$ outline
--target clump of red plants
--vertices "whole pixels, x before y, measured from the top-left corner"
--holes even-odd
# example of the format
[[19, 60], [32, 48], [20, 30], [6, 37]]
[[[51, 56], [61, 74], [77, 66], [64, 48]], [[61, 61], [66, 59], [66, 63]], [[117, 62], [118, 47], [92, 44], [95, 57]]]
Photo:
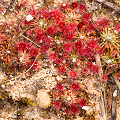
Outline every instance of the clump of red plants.
[[[120, 80], [119, 65], [119, 61], [120, 57], [119, 53], [120, 47], [120, 40], [118, 36], [120, 33], [120, 24], [119, 22], [112, 26], [110, 20], [106, 18], [98, 18], [98, 20], [91, 21], [91, 15], [87, 9], [86, 4], [82, 2], [73, 2], [68, 4], [63, 2], [58, 8], [49, 9], [44, 6], [38, 7], [34, 5], [31, 5], [25, 16], [20, 20], [16, 21], [16, 26], [14, 22], [10, 23], [5, 22], [1, 25], [0, 40], [0, 45], [3, 49], [0, 49], [0, 59], [4, 64], [1, 65], [9, 68], [13, 71], [27, 71], [30, 67], [34, 70], [38, 68], [38, 63], [41, 58], [44, 64], [48, 58], [49, 63], [47, 63], [48, 66], [53, 65], [56, 69], [57, 74], [62, 76], [66, 76], [70, 80], [64, 84], [59, 82], [56, 86], [53, 91], [53, 95], [52, 108], [62, 115], [75, 115], [81, 113], [82, 107], [87, 105], [86, 98], [81, 95], [82, 91], [79, 84], [74, 81], [80, 77], [78, 76], [87, 76], [88, 74], [98, 76], [99, 71], [101, 66], [96, 65], [96, 55], [100, 56], [101, 63], [102, 65], [102, 69], [105, 69], [104, 73], [99, 80], [104, 83], [108, 81], [109, 76], [111, 72], [111, 68], [116, 67], [112, 73], [115, 73], [115, 79]], [[25, 2], [17, 3], [15, 9], [17, 10], [13, 15], [19, 15], [21, 9], [27, 6], [26, 0]], [[13, 36], [13, 40], [11, 44], [11, 39], [9, 35]], [[11, 30], [10, 28], [11, 24], [13, 26]], [[7, 37], [4, 36], [7, 34]], [[118, 83], [117, 81], [118, 86], [120, 86]], [[111, 28], [111, 30], [108, 29]]]
[[[70, 78], [75, 79], [78, 77], [78, 72], [74, 70], [79, 68], [83, 69], [81, 73], [82, 73], [86, 74], [87, 72], [97, 74], [99, 70], [99, 65], [98, 67], [95, 63], [95, 54], [101, 54], [102, 48], [99, 46], [98, 39], [95, 35], [95, 29], [92, 22], [91, 21], [91, 16], [89, 12], [87, 11], [86, 7], [87, 6], [83, 3], [74, 2], [69, 5], [65, 3], [62, 4], [60, 8], [58, 8], [50, 10], [44, 7], [39, 8], [39, 7], [36, 9], [33, 4], [29, 10], [27, 15], [21, 20], [17, 26], [13, 26], [16, 31], [14, 35], [15, 38], [19, 37], [20, 39], [12, 45], [15, 49], [17, 49], [12, 52], [16, 52], [18, 60], [17, 61], [18, 66], [19, 64], [19, 68], [26, 68], [30, 67], [30, 62], [31, 64], [33, 59], [33, 62], [35, 58], [38, 53], [42, 54], [44, 56], [48, 57], [49, 61], [58, 69], [58, 74], [68, 75]], [[18, 3], [15, 8], [23, 7], [27, 4], [23, 5], [21, 5], [27, 2], [22, 2], [24, 3]], [[27, 40], [31, 42], [32, 40], [32, 44], [26, 42], [25, 41]], [[22, 31], [25, 30], [25, 32], [20, 33], [20, 31]], [[87, 67], [90, 62], [91, 66]], [[34, 44], [34, 47], [31, 45]], [[6, 27], [10, 25], [8, 23], [8, 25]]]
[[[82, 110], [83, 106], [87, 106], [88, 102], [88, 96], [84, 90], [82, 90], [79, 83], [72, 81], [74, 82], [58, 82], [55, 88], [53, 89], [52, 94], [52, 102], [53, 100], [52, 106], [52, 110], [58, 112], [56, 113], [60, 115], [61, 116], [65, 116], [63, 115], [67, 116], [80, 115], [78, 114], [86, 111], [83, 108]], [[87, 102], [86, 100], [87, 99]]]
[[[23, 67], [26, 69], [27, 69], [31, 66], [34, 61], [35, 57], [37, 56], [38, 52], [37, 48], [29, 43], [25, 42], [21, 41], [23, 42], [15, 42], [14, 48], [15, 46], [15, 52], [17, 57], [16, 58], [17, 65], [19, 68], [20, 70], [22, 66]], [[38, 67], [38, 63], [36, 61], [32, 67], [34, 69], [36, 69]]]

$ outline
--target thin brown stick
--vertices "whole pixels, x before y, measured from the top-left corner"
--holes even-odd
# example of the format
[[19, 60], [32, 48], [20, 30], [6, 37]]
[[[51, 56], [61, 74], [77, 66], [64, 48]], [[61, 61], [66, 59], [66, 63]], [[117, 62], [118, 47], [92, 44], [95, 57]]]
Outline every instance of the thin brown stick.
[[30, 27], [27, 28], [21, 32], [18, 36], [14, 38], [12, 42], [16, 41], [19, 37], [23, 35]]
[[40, 48], [40, 46], [27, 37], [22, 34], [21, 36], [23, 37], [29, 41], [34, 44], [38, 47]]
[[[99, 86], [101, 90], [101, 96], [100, 96], [100, 106], [101, 106], [101, 112], [102, 112], [103, 118], [104, 120], [107, 120], [107, 114], [106, 114], [106, 98], [105, 98], [105, 88], [104, 88], [104, 85], [103, 86], [101, 82], [99, 82]], [[101, 65], [100, 57], [99, 54], [98, 54], [95, 56], [95, 59], [96, 59], [96, 63], [99, 66], [99, 77], [101, 77], [101, 75], [103, 75], [103, 71]], [[104, 91], [104, 95], [103, 95], [103, 93], [102, 93]], [[101, 89], [101, 86], [103, 89]], [[103, 97], [104, 96], [104, 97]]]
[[114, 11], [116, 11], [114, 12], [120, 14], [120, 7], [116, 4], [109, 2], [108, 2], [104, 0], [101, 2], [101, 0], [92, 0], [95, 2], [102, 4], [102, 5], [107, 7], [113, 10]]
[[6, 8], [5, 14], [7, 14], [10, 10], [11, 9], [13, 4], [14, 4], [15, 0], [11, 0], [11, 2], [7, 9]]
[[112, 84], [110, 87], [108, 98], [108, 113], [111, 109], [112, 101]]
[[117, 86], [114, 85], [112, 90], [113, 90], [112, 98], [111, 111], [111, 120], [116, 120], [116, 110], [117, 106], [116, 108], [117, 104], [117, 101], [116, 103], [117, 100], [116, 101], [117, 94]]

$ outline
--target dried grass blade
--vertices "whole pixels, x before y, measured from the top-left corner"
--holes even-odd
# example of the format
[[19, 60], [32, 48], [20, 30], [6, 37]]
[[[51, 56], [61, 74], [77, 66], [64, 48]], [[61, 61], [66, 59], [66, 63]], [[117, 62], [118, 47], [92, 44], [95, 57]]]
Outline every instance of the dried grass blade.
[[111, 109], [112, 101], [112, 86], [111, 86], [109, 91], [108, 100], [108, 113]]
[[[100, 103], [101, 110], [102, 114], [104, 120], [107, 120], [106, 110], [105, 105], [105, 101], [104, 100], [105, 96], [103, 95], [103, 91], [104, 89], [101, 83], [101, 81], [99, 85], [99, 86], [101, 90]], [[101, 65], [100, 57], [98, 53], [95, 57], [96, 61], [96, 63], [99, 67], [99, 76], [100, 78], [102, 74], [103, 76], [103, 71]], [[104, 97], [103, 98], [103, 96], [104, 96]]]

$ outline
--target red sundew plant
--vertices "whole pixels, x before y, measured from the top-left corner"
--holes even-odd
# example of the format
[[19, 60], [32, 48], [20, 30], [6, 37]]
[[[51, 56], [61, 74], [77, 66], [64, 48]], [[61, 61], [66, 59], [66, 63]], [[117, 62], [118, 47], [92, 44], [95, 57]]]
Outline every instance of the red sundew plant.
[[114, 25], [114, 29], [117, 30], [117, 31], [120, 36], [120, 22], [119, 22]]
[[77, 78], [77, 74], [76, 71], [72, 70], [68, 72], [68, 76], [73, 79]]
[[110, 57], [113, 58], [117, 55], [116, 51], [112, 51], [110, 54]]
[[58, 83], [54, 89], [52, 95], [53, 93], [53, 101], [52, 108], [55, 110], [60, 111], [62, 112], [59, 114], [63, 115], [71, 115], [69, 116], [75, 115], [80, 113], [78, 112], [81, 112], [83, 106], [86, 106], [87, 104], [87, 103], [85, 98], [86, 97], [81, 94], [80, 96], [81, 90], [80, 85], [78, 83], [74, 82], [72, 83]]
[[80, 88], [79, 84], [73, 83], [70, 85], [70, 88], [73, 90], [79, 90]]
[[101, 83], [102, 82], [106, 82], [108, 79], [107, 75], [102, 75], [100, 78]]
[[82, 74], [88, 74], [89, 70], [88, 68], [83, 68], [82, 70]]
[[77, 106], [73, 105], [70, 107], [70, 110], [73, 115], [74, 114], [78, 113], [79, 110]]
[[73, 2], [71, 5], [72, 8], [74, 9], [78, 7], [78, 3], [77, 2]]
[[79, 6], [79, 10], [80, 12], [84, 12], [86, 9], [86, 5], [82, 3], [80, 3]]
[[120, 73], [116, 73], [115, 76], [116, 79], [120, 81]]
[[59, 83], [56, 85], [56, 89], [60, 91], [64, 89], [63, 84]]
[[[15, 44], [14, 45], [16, 50], [15, 51], [17, 57], [16, 60], [17, 64], [19, 67], [19, 72], [21, 68], [24, 67], [26, 69], [30, 67], [32, 65], [34, 61], [33, 61], [37, 55], [38, 53], [38, 52], [37, 48], [33, 46], [29, 43], [25, 42], [15, 42]], [[38, 67], [38, 64], [39, 63], [35, 62], [32, 68], [34, 69]]]
[[66, 69], [66, 67], [64, 66], [60, 66], [58, 69], [58, 73], [63, 74], [65, 73]]
[[53, 104], [54, 108], [59, 109], [61, 106], [61, 102], [58, 100], [56, 100]]
[[72, 45], [68, 43], [65, 43], [63, 46], [64, 51], [69, 53], [70, 52], [72, 51]]

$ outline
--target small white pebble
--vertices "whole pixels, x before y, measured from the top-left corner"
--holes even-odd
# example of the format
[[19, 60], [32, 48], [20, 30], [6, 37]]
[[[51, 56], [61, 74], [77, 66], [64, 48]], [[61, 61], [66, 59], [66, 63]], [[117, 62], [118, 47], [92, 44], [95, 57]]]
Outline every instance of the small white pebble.
[[62, 56], [62, 53], [59, 53], [60, 56]]
[[60, 44], [60, 42], [61, 41], [57, 40], [57, 44]]
[[6, 32], [9, 32], [9, 30], [6, 30]]
[[68, 101], [72, 99], [68, 96], [67, 101], [68, 99]]
[[116, 16], [115, 18], [114, 16], [114, 20], [117, 20]]
[[98, 7], [95, 7], [95, 9], [98, 9]]
[[80, 34], [80, 38], [83, 39], [85, 37], [81, 35]]
[[57, 80], [60, 81], [62, 79], [58, 76], [57, 75]]
[[43, 25], [47, 26], [47, 24], [45, 24]]
[[44, 25], [43, 24], [43, 22], [39, 22], [40, 26]]
[[63, 6], [66, 6], [68, 4], [64, 3]]
[[90, 32], [88, 32], [87, 35], [90, 35]]
[[115, 32], [113, 33], [118, 34], [118, 31], [116, 30], [113, 31]]
[[2, 84], [1, 87], [4, 88], [5, 88], [5, 85]]
[[30, 14], [26, 16], [26, 19], [28, 22], [33, 19], [32, 15]]
[[42, 108], [46, 108], [50, 106], [51, 102], [51, 100], [49, 94], [43, 89], [39, 89], [41, 90], [38, 90], [37, 96], [37, 100], [40, 107]]
[[72, 62], [76, 62], [76, 58], [73, 58]]
[[107, 59], [107, 64], [109, 64], [113, 61], [110, 59], [108, 61]]
[[84, 106], [81, 108], [88, 111], [89, 109], [89, 107], [88, 106]]
[[40, 40], [40, 44], [41, 43], [44, 41]]
[[58, 4], [54, 4], [54, 7], [58, 6], [56, 5]]
[[10, 54], [10, 51], [7, 51], [5, 52]]
[[4, 15], [4, 13], [1, 14]]
[[35, 5], [38, 6], [38, 7], [42, 5], [39, 3]]
[[63, 63], [66, 63], [66, 60], [63, 60]]
[[117, 90], [115, 90], [113, 94], [113, 97], [116, 97], [117, 95]]

